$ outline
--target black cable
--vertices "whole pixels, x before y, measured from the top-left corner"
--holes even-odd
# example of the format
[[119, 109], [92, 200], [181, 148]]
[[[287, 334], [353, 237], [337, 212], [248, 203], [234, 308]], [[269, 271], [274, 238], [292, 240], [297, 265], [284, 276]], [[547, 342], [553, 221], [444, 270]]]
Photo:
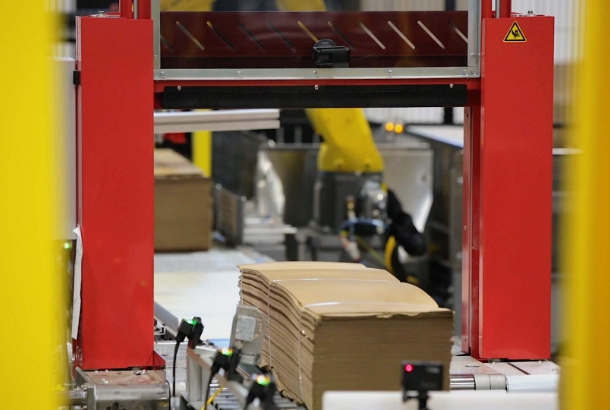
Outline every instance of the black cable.
[[180, 341], [177, 341], [175, 345], [173, 360], [172, 373], [173, 392], [173, 396], [176, 397], [176, 368], [177, 356], [180, 344]]
[[207, 410], [207, 404], [209, 397], [211, 385], [212, 379], [215, 375], [211, 374], [210, 375], [210, 379], [209, 379], [206, 391], [205, 399], [203, 403], [204, 403], [204, 410]]

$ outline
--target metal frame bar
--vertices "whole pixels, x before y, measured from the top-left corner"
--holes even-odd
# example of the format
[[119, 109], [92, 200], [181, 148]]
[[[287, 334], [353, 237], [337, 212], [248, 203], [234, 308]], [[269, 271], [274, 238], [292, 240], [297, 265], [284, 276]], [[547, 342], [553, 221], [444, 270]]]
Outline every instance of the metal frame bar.
[[167, 81], [178, 80], [185, 81], [208, 80], [306, 80], [318, 80], [331, 79], [335, 80], [398, 79], [428, 79], [475, 78], [479, 77], [478, 68], [470, 67], [416, 67], [412, 68], [337, 68], [303, 69], [291, 69], [281, 70], [286, 73], [278, 77], [277, 70], [261, 69], [236, 70], [232, 69], [187, 70], [173, 69], [155, 69], [154, 74], [155, 81]]
[[[467, 138], [472, 143], [470, 161], [465, 161], [465, 174], [469, 172], [470, 195], [464, 195], [466, 233], [464, 273], [469, 279], [464, 290], [467, 317], [464, 349], [479, 358], [542, 359], [550, 354], [550, 288], [552, 101], [552, 19], [543, 17], [519, 18], [519, 23], [528, 35], [528, 43], [503, 43], [513, 19], [490, 19], [492, 0], [470, 1], [469, 8], [481, 18], [472, 20], [468, 30], [477, 33], [468, 67], [395, 69], [348, 69], [282, 70], [282, 76], [272, 75], [266, 70], [251, 71], [221, 70], [201, 72], [157, 70], [154, 81], [141, 75], [153, 71], [152, 55], [160, 56], [153, 48], [153, 22], [87, 18], [88, 31], [78, 33], [79, 57], [78, 68], [82, 73], [82, 84], [79, 88], [80, 216], [85, 251], [83, 262], [83, 337], [79, 342], [87, 368], [98, 369], [148, 366], [153, 363], [151, 326], [152, 314], [152, 213], [153, 181], [147, 170], [152, 174], [152, 155], [146, 134], [153, 134], [152, 94], [162, 92], [167, 85], [259, 86], [264, 85], [298, 86], [331, 83], [349, 85], [468, 84], [469, 96], [467, 104], [474, 114]], [[521, 166], [508, 185], [512, 204], [506, 205], [507, 176], [500, 163], [508, 155]], [[154, 18], [160, 16], [158, 0], [138, 0], [138, 18], [151, 10]], [[536, 253], [511, 249], [522, 242], [524, 232], [536, 245]], [[122, 114], [111, 123], [99, 117], [109, 105]], [[131, 1], [122, 0], [121, 16], [132, 20]], [[485, 50], [485, 76], [479, 78], [480, 50]], [[509, 96], [519, 97], [527, 94], [528, 98], [511, 105]], [[120, 151], [112, 150], [108, 135], [122, 147]], [[510, 0], [501, 2], [501, 10], [510, 11]], [[485, 35], [480, 43], [479, 32]]]
[[278, 109], [254, 109], [250, 110], [195, 111], [191, 112], [156, 112], [154, 115], [155, 133], [186, 132], [192, 132], [204, 130], [209, 131], [229, 131], [261, 129], [276, 129], [280, 127], [280, 123], [279, 118], [280, 114]]

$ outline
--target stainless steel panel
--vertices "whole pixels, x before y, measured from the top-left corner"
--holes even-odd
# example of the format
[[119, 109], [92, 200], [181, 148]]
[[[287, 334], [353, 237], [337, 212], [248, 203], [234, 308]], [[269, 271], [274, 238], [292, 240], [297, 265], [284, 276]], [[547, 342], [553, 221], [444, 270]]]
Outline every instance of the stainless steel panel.
[[272, 164], [283, 185], [284, 194], [286, 200], [284, 210], [284, 223], [299, 227], [307, 226], [313, 217], [313, 189], [316, 178], [317, 168], [317, 147], [282, 147], [264, 146], [261, 151]]
[[125, 410], [156, 410], [169, 408], [170, 393], [169, 385], [166, 380], [164, 371], [142, 370], [108, 371], [83, 371], [77, 368], [77, 384], [87, 391], [87, 409], [96, 410], [118, 409]]
[[431, 150], [402, 150], [399, 146], [395, 148], [379, 146], [384, 162], [384, 181], [396, 194], [400, 200], [405, 211], [412, 215], [414, 224], [419, 231], [423, 231], [432, 207], [433, 197], [432, 187], [433, 183], [433, 154]]
[[[432, 201], [432, 153], [427, 149], [429, 145], [416, 142], [403, 142], [393, 144], [389, 143], [377, 144], [385, 163], [384, 179], [395, 192], [403, 204], [404, 209], [413, 215], [417, 228], [422, 230], [428, 216]], [[274, 146], [266, 146], [261, 149], [273, 165], [283, 184], [286, 199], [284, 221], [288, 224], [298, 227], [307, 226], [313, 217], [313, 195], [317, 172], [317, 146], [304, 147]]]

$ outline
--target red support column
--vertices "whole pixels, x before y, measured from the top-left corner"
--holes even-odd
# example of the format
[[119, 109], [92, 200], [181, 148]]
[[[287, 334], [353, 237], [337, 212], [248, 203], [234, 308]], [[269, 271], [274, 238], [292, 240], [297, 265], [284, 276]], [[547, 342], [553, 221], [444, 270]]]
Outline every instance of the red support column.
[[87, 369], [116, 369], [153, 366], [154, 277], [153, 272], [154, 238], [153, 117], [153, 56], [152, 21], [87, 17], [78, 19], [77, 34], [78, 41], [77, 64], [81, 74], [81, 85], [78, 89], [79, 114], [79, 220], [83, 240], [81, 329], [78, 344], [82, 354], [82, 368]]
[[488, 18], [492, 18], [493, 16], [493, 11], [492, 0], [482, 0], [481, 11], [481, 18], [483, 19]]
[[131, 19], [133, 18], [133, 0], [120, 0], [119, 5], [120, 11], [120, 15], [122, 18]]
[[152, 17], [152, 11], [151, 0], [139, 0], [138, 5], [138, 11], [137, 18], [140, 19], [151, 19]]
[[465, 108], [464, 124], [463, 197], [463, 205], [462, 258], [462, 348], [463, 352], [478, 351], [479, 337], [471, 330], [479, 327], [479, 307], [477, 303], [479, 288], [479, 255], [480, 185], [481, 106]]
[[[471, 355], [482, 359], [543, 359], [550, 357], [552, 171], [553, 73], [553, 17], [533, 17], [512, 19], [485, 19], [483, 23], [481, 114], [479, 213], [478, 284], [471, 280]], [[512, 42], [505, 41], [516, 20], [525, 42], [520, 35], [511, 35]], [[470, 257], [476, 258], [476, 240]], [[472, 273], [476, 278], [475, 262], [471, 261]], [[474, 207], [476, 203], [476, 192], [471, 195]], [[471, 217], [476, 218], [474, 210]]]

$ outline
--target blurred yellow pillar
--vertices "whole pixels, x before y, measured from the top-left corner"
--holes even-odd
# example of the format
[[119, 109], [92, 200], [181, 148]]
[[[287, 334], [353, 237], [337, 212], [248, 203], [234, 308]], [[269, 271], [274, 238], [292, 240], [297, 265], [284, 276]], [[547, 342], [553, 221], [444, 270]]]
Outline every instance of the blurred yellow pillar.
[[202, 170], [207, 177], [212, 177], [212, 133], [209, 131], [197, 131], [192, 134], [192, 149], [193, 163]]
[[571, 163], [565, 175], [567, 182], [567, 191], [572, 195], [568, 203], [569, 216], [565, 225], [562, 253], [564, 257], [563, 271], [566, 278], [565, 289], [567, 300], [565, 311], [567, 344], [562, 363], [561, 409], [610, 409], [610, 197], [610, 77], [607, 72], [610, 67], [610, 56], [608, 46], [610, 31], [607, 19], [610, 14], [610, 3], [606, 0], [587, 0], [584, 24], [584, 61], [577, 68], [578, 75], [575, 89], [577, 96], [574, 106], [575, 124], [571, 144], [583, 151]]
[[62, 336], [63, 320], [59, 315], [63, 277], [58, 277], [57, 260], [53, 255], [52, 239], [54, 224], [58, 222], [56, 194], [59, 190], [57, 172], [59, 164], [54, 163], [58, 148], [54, 142], [57, 134], [54, 128], [57, 116], [52, 109], [52, 85], [55, 79], [52, 72], [52, 35], [56, 33], [46, 0], [29, 0], [26, 5], [18, 1], [0, 1], [0, 49], [3, 83], [0, 104], [0, 304], [2, 311], [2, 326], [5, 331], [5, 339], [0, 350], [2, 409], [34, 408], [39, 409], [56, 409], [56, 387], [62, 381], [58, 357], [58, 334]]

